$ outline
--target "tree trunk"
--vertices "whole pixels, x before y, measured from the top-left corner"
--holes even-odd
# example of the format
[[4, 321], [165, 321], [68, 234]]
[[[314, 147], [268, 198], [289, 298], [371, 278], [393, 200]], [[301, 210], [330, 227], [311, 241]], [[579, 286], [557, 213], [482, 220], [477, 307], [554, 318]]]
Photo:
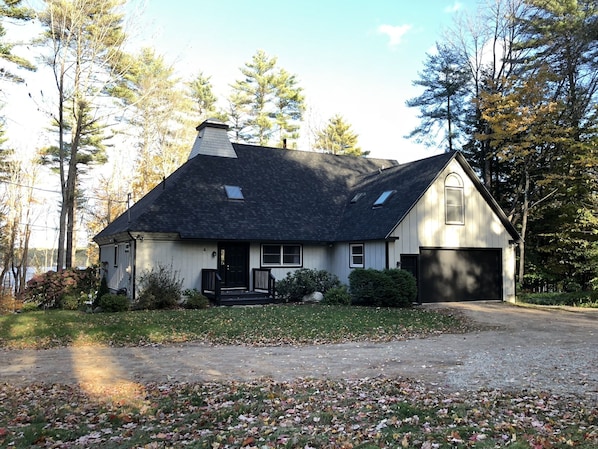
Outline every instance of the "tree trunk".
[[529, 211], [529, 197], [530, 179], [529, 172], [526, 167], [525, 172], [523, 199], [522, 210], [522, 222], [520, 236], [521, 234], [521, 239], [519, 243], [519, 262], [518, 279], [521, 285], [523, 285], [523, 281], [525, 270], [525, 238], [528, 219]]
[[59, 166], [62, 201], [60, 210], [59, 229], [56, 270], [61, 271], [65, 265], [65, 245], [66, 227], [68, 196], [66, 185], [65, 172], [64, 168], [66, 159], [64, 144], [64, 104], [65, 100], [64, 95], [64, 63], [60, 70], [59, 76], [57, 80], [58, 94], [58, 105], [59, 153]]
[[77, 153], [79, 149], [83, 124], [83, 117], [86, 106], [83, 100], [78, 100], [76, 104], [77, 118], [75, 126], [71, 149], [67, 182], [67, 198], [68, 196], [67, 211], [66, 246], [65, 259], [66, 267], [70, 269], [73, 265], [74, 252], [73, 254], [73, 241], [75, 221], [77, 173]]

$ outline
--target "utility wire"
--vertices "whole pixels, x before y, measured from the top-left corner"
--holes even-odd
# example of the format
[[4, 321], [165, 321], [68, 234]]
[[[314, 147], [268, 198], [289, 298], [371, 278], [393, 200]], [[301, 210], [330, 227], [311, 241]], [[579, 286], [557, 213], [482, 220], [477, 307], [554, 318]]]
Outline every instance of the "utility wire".
[[[51, 193], [62, 195], [62, 191], [51, 190], [33, 186], [29, 186], [14, 182], [10, 181], [2, 181], [3, 183], [12, 185], [24, 188]], [[100, 201], [106, 201], [108, 199], [94, 196], [86, 196], [87, 199], [92, 199]], [[128, 203], [128, 200], [117, 200], [115, 199], [110, 201], [118, 203], [124, 203], [122, 204]]]

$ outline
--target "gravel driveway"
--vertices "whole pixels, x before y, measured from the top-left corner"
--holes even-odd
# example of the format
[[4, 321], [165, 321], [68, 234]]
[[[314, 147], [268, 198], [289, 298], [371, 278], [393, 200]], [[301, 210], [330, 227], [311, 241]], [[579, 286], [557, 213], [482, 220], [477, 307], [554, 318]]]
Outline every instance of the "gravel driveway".
[[423, 306], [432, 309], [436, 307], [449, 308], [465, 315], [490, 329], [467, 334], [449, 334], [420, 339], [382, 343], [351, 343], [330, 345], [259, 347], [237, 346], [215, 346], [197, 343], [127, 348], [76, 347], [45, 350], [28, 350], [0, 351], [0, 381], [21, 385], [33, 382], [117, 384], [123, 382], [194, 382], [254, 379], [268, 377], [278, 380], [290, 380], [302, 377], [332, 378], [360, 378], [380, 376], [399, 376], [421, 380], [451, 390], [477, 390], [482, 388], [548, 390], [561, 395], [577, 394], [598, 402], [598, 310], [575, 311], [543, 308], [525, 308], [497, 302], [474, 302]]

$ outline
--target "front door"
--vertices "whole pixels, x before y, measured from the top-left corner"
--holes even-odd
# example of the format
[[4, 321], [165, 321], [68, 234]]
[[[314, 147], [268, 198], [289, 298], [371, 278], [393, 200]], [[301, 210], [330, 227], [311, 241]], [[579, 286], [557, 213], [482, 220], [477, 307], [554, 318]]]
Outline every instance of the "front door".
[[218, 244], [218, 268], [219, 274], [222, 280], [222, 288], [241, 288], [248, 289], [249, 271], [249, 243], [238, 243], [222, 242]]

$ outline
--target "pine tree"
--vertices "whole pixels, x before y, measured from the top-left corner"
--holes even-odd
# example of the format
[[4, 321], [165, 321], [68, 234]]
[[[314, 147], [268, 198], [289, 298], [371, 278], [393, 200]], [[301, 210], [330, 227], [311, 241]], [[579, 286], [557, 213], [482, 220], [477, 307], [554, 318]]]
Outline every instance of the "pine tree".
[[163, 56], [157, 55], [153, 49], [143, 47], [137, 55], [130, 57], [128, 74], [110, 93], [115, 97], [120, 98], [128, 109], [125, 118], [132, 130], [138, 152], [132, 183], [133, 197], [140, 198], [183, 163], [188, 155], [191, 136], [194, 129], [188, 117], [192, 110], [192, 103], [179, 79], [174, 76], [174, 67], [167, 65]]
[[[230, 97], [230, 115], [236, 117], [230, 129], [239, 140], [250, 143], [265, 145], [275, 143], [282, 147], [285, 139], [297, 140], [299, 124], [304, 111], [304, 98], [295, 76], [277, 68], [277, 57], [267, 57], [265, 52], [260, 50], [253, 56], [252, 60], [240, 69], [244, 78], [235, 82], [232, 87], [233, 91]], [[293, 142], [289, 142], [287, 146], [293, 146]]]
[[46, 58], [46, 62], [53, 72], [57, 95], [56, 113], [53, 120], [58, 132], [58, 144], [53, 152], [58, 168], [62, 196], [57, 257], [57, 269], [73, 266], [73, 239], [76, 205], [76, 192], [81, 164], [105, 161], [102, 144], [102, 132], [104, 125], [100, 111], [107, 86], [123, 75], [124, 68], [121, 50], [125, 40], [123, 25], [123, 15], [119, 10], [125, 0], [45, 0], [45, 8], [39, 16], [45, 31], [44, 35], [46, 46], [50, 54]]
[[326, 127], [316, 132], [314, 149], [324, 152], [338, 155], [365, 156], [369, 153], [363, 151], [357, 145], [358, 135], [353, 132], [350, 124], [346, 123], [341, 115], [338, 114], [330, 118]]
[[456, 149], [465, 120], [465, 108], [469, 85], [471, 76], [467, 65], [456, 51], [450, 47], [437, 44], [436, 54], [426, 54], [425, 69], [419, 73], [419, 79], [413, 82], [413, 85], [424, 87], [424, 92], [419, 96], [407, 101], [407, 106], [420, 108], [421, 124], [406, 137], [431, 145], [437, 144], [437, 134], [443, 133], [441, 142], [446, 143], [446, 150], [451, 151]]
[[[6, 30], [2, 22], [7, 19], [15, 20], [21, 22], [26, 22], [32, 19], [34, 15], [34, 11], [27, 7], [22, 6], [22, 0], [0, 0], [0, 59], [8, 62], [16, 68], [20, 68], [32, 71], [36, 70], [36, 66], [32, 62], [13, 53], [14, 45], [6, 40]], [[12, 70], [4, 68], [0, 72], [0, 77], [15, 82], [23, 82], [24, 80], [20, 75]]]
[[217, 118], [223, 121], [227, 120], [225, 113], [217, 110], [217, 98], [212, 89], [212, 85], [210, 81], [210, 77], [207, 77], [200, 71], [193, 80], [187, 83], [188, 89], [188, 93], [191, 98], [193, 105], [192, 111], [195, 116], [198, 123], [204, 121], [209, 118]]

